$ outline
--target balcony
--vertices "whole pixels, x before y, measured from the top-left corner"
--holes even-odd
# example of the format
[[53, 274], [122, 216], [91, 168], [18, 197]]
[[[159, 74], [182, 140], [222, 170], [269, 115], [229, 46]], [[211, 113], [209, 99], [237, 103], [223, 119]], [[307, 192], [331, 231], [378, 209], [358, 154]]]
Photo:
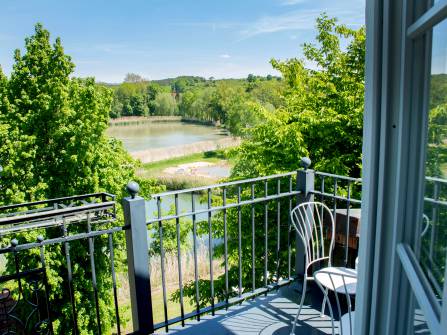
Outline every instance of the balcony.
[[[138, 184], [127, 185], [131, 196], [123, 200], [124, 224], [119, 221], [114, 196], [103, 193], [57, 199], [2, 207], [0, 217], [2, 249], [2, 264], [0, 308], [0, 331], [22, 333], [57, 333], [63, 330], [77, 334], [80, 322], [85, 322], [86, 308], [96, 317], [89, 321], [95, 333], [103, 333], [242, 334], [288, 334], [298, 306], [305, 256], [290, 222], [290, 210], [299, 203], [313, 199], [323, 202], [335, 213], [336, 230], [324, 232], [328, 237], [334, 234], [337, 242], [334, 251], [335, 264], [352, 267], [357, 254], [361, 180], [304, 169], [292, 172], [152, 195], [151, 200], [138, 197]], [[320, 316], [322, 295], [317, 287], [311, 287], [306, 294], [305, 307], [298, 324], [296, 334], [322, 334], [333, 333], [329, 316]], [[106, 289], [109, 293], [109, 300], [102, 298]], [[110, 315], [105, 318], [106, 300]], [[81, 288], [86, 296], [79, 296]], [[59, 278], [56, 286], [53, 278]], [[56, 267], [59, 274], [52, 273]]]

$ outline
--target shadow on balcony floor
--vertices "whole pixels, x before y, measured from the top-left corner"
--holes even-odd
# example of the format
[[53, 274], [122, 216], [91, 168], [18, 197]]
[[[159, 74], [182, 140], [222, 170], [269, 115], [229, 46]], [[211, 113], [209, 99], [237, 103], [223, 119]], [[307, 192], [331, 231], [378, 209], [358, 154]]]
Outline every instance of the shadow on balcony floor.
[[[273, 291], [266, 296], [261, 296], [254, 299], [246, 301], [240, 305], [233, 306], [226, 311], [224, 310], [217, 311], [215, 316], [203, 316], [200, 322], [194, 321], [188, 321], [183, 329], [181, 326], [171, 327], [169, 334], [184, 335], [189, 335], [196, 334], [205, 335], [209, 334], [216, 335], [252, 335], [261, 334], [286, 335], [290, 334], [292, 322], [298, 308], [298, 299], [300, 296], [296, 289], [296, 285], [284, 287], [277, 291]], [[303, 308], [296, 330], [296, 334], [305, 335], [309, 335], [332, 334], [332, 330], [330, 318], [326, 316], [320, 317], [319, 309], [321, 305], [322, 296], [315, 287], [307, 292], [305, 305]]]

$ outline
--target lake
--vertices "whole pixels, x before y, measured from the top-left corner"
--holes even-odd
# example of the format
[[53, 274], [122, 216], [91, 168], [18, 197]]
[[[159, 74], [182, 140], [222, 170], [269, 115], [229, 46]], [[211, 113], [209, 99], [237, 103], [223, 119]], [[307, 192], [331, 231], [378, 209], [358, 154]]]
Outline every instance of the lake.
[[212, 126], [199, 125], [175, 121], [173, 122], [150, 122], [126, 125], [118, 125], [109, 127], [107, 131], [108, 135], [122, 141], [125, 148], [130, 152], [135, 152], [153, 149], [158, 149], [188, 144], [205, 141], [216, 141], [221, 139], [227, 137], [227, 133], [223, 130]]
[[[178, 196], [179, 213], [192, 212], [192, 197], [190, 193], [183, 193]], [[168, 196], [162, 198], [161, 205], [162, 215], [165, 216], [171, 211], [174, 213], [174, 202], [175, 204], [174, 196]], [[146, 208], [148, 219], [152, 219], [157, 218], [158, 212], [157, 207], [157, 203], [156, 199], [150, 199], [146, 201]], [[207, 208], [207, 204], [206, 200], [199, 195], [195, 193], [194, 198], [195, 210], [202, 210]], [[196, 214], [197, 221], [206, 220], [208, 216], [207, 213]], [[190, 219], [192, 217], [187, 217]]]

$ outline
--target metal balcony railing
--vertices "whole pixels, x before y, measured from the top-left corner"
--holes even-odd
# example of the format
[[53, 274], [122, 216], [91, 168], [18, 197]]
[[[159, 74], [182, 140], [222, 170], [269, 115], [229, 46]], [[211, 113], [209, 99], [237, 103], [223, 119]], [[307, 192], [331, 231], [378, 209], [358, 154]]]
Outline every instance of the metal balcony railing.
[[[164, 321], [145, 325], [156, 330], [162, 328], [168, 331], [170, 325], [192, 318], [200, 319], [200, 315], [208, 313], [214, 314], [216, 309], [223, 308], [288, 284], [304, 272], [304, 254], [291, 227], [289, 214], [292, 208], [301, 202], [316, 199], [330, 205], [343, 228], [333, 232], [338, 238], [338, 264], [354, 266], [358, 238], [357, 229], [360, 219], [359, 213], [360, 205], [361, 180], [359, 179], [312, 171], [307, 169], [283, 174], [274, 175], [152, 195], [154, 214], [146, 222], [149, 230], [156, 230], [160, 247], [163, 305]], [[178, 293], [179, 315], [168, 315], [169, 304], [174, 304], [169, 299], [166, 288], [165, 252], [163, 245], [166, 224], [171, 221], [175, 224], [176, 244], [176, 253], [178, 268]], [[182, 276], [182, 254], [180, 236], [182, 218], [191, 220], [192, 245], [194, 264], [194, 310], [185, 314], [184, 280]], [[207, 280], [199, 278], [197, 261], [198, 253], [198, 230], [206, 230], [209, 271]], [[215, 283], [219, 281], [213, 272], [214, 249], [223, 249], [221, 260], [222, 266], [220, 292], [216, 292]], [[205, 300], [201, 291], [204, 282], [209, 286]], [[169, 211], [163, 208], [164, 203], [173, 204]], [[229, 253], [233, 253], [233, 264], [229, 264]], [[220, 224], [222, 229], [214, 230], [214, 226]], [[356, 225], [354, 234], [351, 225]], [[218, 246], [212, 241], [219, 240]]]
[[[120, 299], [119, 294], [125, 294], [130, 303], [132, 312], [132, 329], [134, 333], [150, 334], [159, 329], [169, 330], [170, 325], [181, 324], [192, 317], [199, 320], [201, 316], [268, 292], [288, 284], [304, 273], [304, 253], [291, 226], [289, 214], [292, 208], [301, 202], [314, 199], [325, 203], [334, 211], [337, 231], [326, 230], [327, 237], [334, 233], [337, 241], [335, 263], [353, 265], [357, 252], [361, 180], [304, 169], [292, 172], [152, 195], [150, 200], [138, 196], [138, 185], [131, 183], [127, 187], [131, 196], [123, 200], [124, 225], [117, 221], [114, 197], [104, 193], [0, 207], [1, 242], [0, 257], [7, 258], [8, 269], [0, 277], [4, 289], [0, 299], [0, 332], [33, 333], [38, 327], [45, 333], [54, 333], [54, 320], [61, 317], [60, 306], [51, 300], [53, 287], [48, 281], [48, 271], [52, 271], [47, 252], [60, 250], [62, 259], [57, 269], [62, 280], [60, 284], [68, 293], [72, 333], [78, 333], [80, 306], [76, 291], [78, 276], [75, 262], [82, 261], [85, 267], [84, 272], [90, 286], [85, 291], [92, 293], [86, 298], [94, 306], [96, 319], [88, 321], [94, 324], [97, 333], [102, 333], [113, 322], [114, 332], [119, 334], [123, 331], [120, 304], [127, 299]], [[108, 279], [113, 293], [114, 321], [104, 320], [99, 287]], [[173, 276], [166, 267], [167, 256], [175, 259], [176, 299], [168, 291], [167, 275]], [[156, 289], [154, 274], [148, 271], [158, 258], [162, 302], [153, 300]], [[129, 282], [129, 292], [120, 291], [116, 271], [124, 271]], [[182, 260], [185, 254], [191, 254], [192, 277], [185, 278], [186, 266]], [[127, 264], [117, 263], [116, 256], [119, 250], [127, 253]], [[198, 270], [205, 257], [208, 269], [206, 276]], [[153, 318], [156, 310], [163, 310], [161, 319]], [[77, 254], [70, 249], [76, 245]], [[190, 244], [190, 250], [182, 244]]]
[[[70, 248], [72, 244], [82, 241], [88, 241], [87, 253], [81, 257], [90, 258], [90, 272], [96, 310], [98, 332], [101, 333], [101, 320], [96, 275], [95, 255], [100, 250], [95, 250], [94, 238], [104, 237], [107, 239], [116, 311], [116, 319], [119, 333], [119, 316], [118, 312], [114, 252], [112, 235], [122, 230], [121, 226], [114, 226], [116, 215], [115, 196], [105, 193], [97, 193], [4, 206], [0, 207], [0, 255], [2, 267], [0, 278], [1, 289], [0, 300], [0, 334], [54, 334], [53, 324], [56, 314], [60, 315], [62, 306], [55, 306], [50, 298], [52, 287], [48, 280], [48, 270], [57, 271], [63, 268], [65, 273], [59, 273], [63, 279], [61, 284], [68, 292], [72, 315], [72, 330], [75, 335], [78, 329], [76, 295], [72, 269], [80, 264], [73, 264]], [[52, 262], [55, 259], [48, 259], [47, 251], [49, 247], [53, 251], [55, 246], [60, 246], [66, 264], [48, 266], [48, 261]], [[30, 241], [30, 236], [37, 239]], [[79, 255], [75, 255], [78, 260]]]

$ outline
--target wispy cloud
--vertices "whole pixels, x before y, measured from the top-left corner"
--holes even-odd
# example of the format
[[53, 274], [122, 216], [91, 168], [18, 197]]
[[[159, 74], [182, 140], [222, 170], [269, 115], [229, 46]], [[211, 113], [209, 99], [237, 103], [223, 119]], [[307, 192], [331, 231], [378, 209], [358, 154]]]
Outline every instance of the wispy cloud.
[[120, 52], [126, 49], [126, 47], [124, 44], [110, 43], [106, 43], [104, 44], [98, 44], [94, 47], [98, 50], [102, 52], [109, 53]]
[[225, 30], [230, 29], [239, 28], [245, 24], [240, 22], [226, 21], [182, 21], [178, 22], [170, 22], [169, 24], [173, 26], [194, 27], [200, 27], [209, 28], [213, 30], [213, 31], [218, 30]]
[[250, 24], [248, 28], [241, 31], [242, 37], [247, 38], [255, 36], [260, 34], [273, 33], [281, 31], [300, 30], [306, 30], [313, 29], [315, 24], [315, 19], [321, 12], [318, 10], [308, 10], [304, 11], [300, 11], [292, 12], [276, 16], [266, 16], [261, 18]]
[[225, 59], [229, 59], [231, 56], [230, 55], [225, 53], [226, 54], [222, 54], [218, 57]]
[[309, 1], [307, 0], [282, 0], [280, 1], [281, 5], [287, 6], [299, 4], [304, 3]]
[[[247, 28], [243, 29], [240, 33], [243, 39], [249, 38], [258, 35], [263, 34], [274, 33], [284, 31], [301, 31], [312, 30], [315, 28], [316, 18], [322, 13], [321, 9], [310, 9], [306, 10], [301, 10], [275, 16], [265, 16], [247, 25]], [[351, 10], [332, 10], [329, 12], [331, 17], [337, 17], [341, 23], [347, 24], [349, 26], [359, 26], [364, 23], [363, 13], [356, 10], [355, 8]]]
[[93, 47], [93, 49], [98, 51], [102, 53], [117, 55], [130, 55], [137, 56], [135, 55], [146, 56], [151, 56], [151, 50], [147, 48], [136, 47], [132, 45], [116, 43], [104, 43], [102, 44], [98, 44]]

